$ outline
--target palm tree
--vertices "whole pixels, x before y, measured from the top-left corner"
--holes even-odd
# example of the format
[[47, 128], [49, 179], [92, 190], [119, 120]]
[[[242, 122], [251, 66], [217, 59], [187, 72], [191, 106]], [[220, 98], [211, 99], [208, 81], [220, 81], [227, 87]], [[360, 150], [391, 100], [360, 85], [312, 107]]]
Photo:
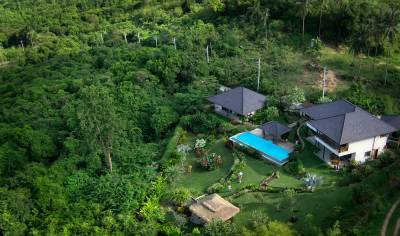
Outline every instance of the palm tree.
[[261, 4], [260, 0], [253, 0], [252, 5], [249, 9], [250, 19], [254, 22], [255, 22], [259, 21], [262, 17], [263, 13], [261, 8]]
[[295, 3], [298, 4], [300, 6], [299, 11], [302, 21], [302, 38], [304, 42], [305, 28], [305, 21], [307, 16], [309, 12], [310, 2], [312, 0], [301, 0]]
[[322, 19], [323, 11], [326, 9], [327, 5], [327, 0], [319, 0], [320, 2], [319, 17], [319, 27], [318, 25], [319, 38], [321, 38], [321, 33]]
[[386, 0], [386, 5], [384, 9], [384, 15], [383, 19], [384, 21], [385, 31], [383, 40], [388, 43], [387, 44], [388, 48], [387, 47], [386, 58], [386, 64], [384, 84], [386, 85], [387, 81], [388, 71], [388, 65], [391, 54], [391, 51], [394, 43], [399, 36], [400, 32], [400, 2], [395, 0]]
[[268, 20], [270, 16], [269, 10], [270, 9], [266, 8], [265, 13], [264, 20], [263, 18], [264, 23], [265, 33], [266, 43], [268, 43]]

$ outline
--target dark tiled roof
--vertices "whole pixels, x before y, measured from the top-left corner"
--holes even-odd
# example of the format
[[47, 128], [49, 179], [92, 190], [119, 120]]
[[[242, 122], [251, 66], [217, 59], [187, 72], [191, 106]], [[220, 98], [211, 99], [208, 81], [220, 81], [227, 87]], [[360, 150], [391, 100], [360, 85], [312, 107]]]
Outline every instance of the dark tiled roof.
[[355, 106], [355, 110], [344, 114], [317, 120], [313, 120], [308, 123], [321, 132], [340, 145], [362, 140], [380, 135], [388, 134], [396, 131], [393, 127], [389, 125], [367, 112], [358, 107]]
[[279, 137], [284, 134], [288, 133], [291, 129], [288, 127], [280, 123], [275, 121], [272, 121], [264, 124], [260, 127], [263, 131], [263, 132], [271, 136], [275, 137]]
[[400, 130], [400, 115], [385, 115], [381, 117], [381, 121], [382, 120], [384, 121], [398, 130]]
[[305, 113], [307, 116], [314, 120], [322, 119], [335, 116], [343, 115], [347, 113], [355, 111], [356, 106], [349, 102], [345, 100], [339, 100], [337, 101], [331, 102], [312, 106], [307, 108], [301, 109], [301, 112]]
[[266, 101], [266, 97], [258, 93], [246, 88], [242, 87], [238, 87], [225, 92], [208, 98], [208, 101], [212, 102], [212, 103], [220, 105], [237, 113], [241, 115], [246, 115], [250, 113], [258, 110], [263, 107]]

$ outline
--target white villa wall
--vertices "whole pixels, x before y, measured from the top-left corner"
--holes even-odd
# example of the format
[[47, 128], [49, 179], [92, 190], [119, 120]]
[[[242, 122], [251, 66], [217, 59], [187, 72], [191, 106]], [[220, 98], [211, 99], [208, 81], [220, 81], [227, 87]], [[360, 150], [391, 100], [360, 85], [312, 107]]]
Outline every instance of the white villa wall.
[[[221, 112], [223, 108], [221, 105], [215, 104], [214, 103], [214, 108], [216, 112]], [[249, 116], [249, 117], [254, 115], [255, 114], [255, 110], [254, 112], [251, 112], [245, 115], [245, 116]], [[238, 116], [242, 116], [241, 115], [235, 112], [231, 111], [231, 113], [230, 114]], [[226, 112], [225, 110], [224, 112]]]
[[[363, 163], [364, 162], [373, 155], [373, 150], [378, 149], [378, 155], [382, 153], [386, 145], [387, 140], [387, 136], [382, 137], [378, 136], [377, 137], [355, 142], [349, 144], [349, 149], [348, 153], [356, 153], [353, 157], [355, 161]], [[367, 152], [371, 152], [370, 156], [365, 156], [366, 151]]]
[[[378, 149], [378, 155], [382, 153], [383, 152], [387, 142], [388, 136], [376, 136], [374, 142], [374, 138], [371, 138], [355, 142], [350, 143], [349, 146], [348, 151], [339, 153], [335, 152], [334, 152], [336, 155], [339, 154], [339, 156], [344, 156], [349, 154], [353, 154], [352, 159], [358, 162], [364, 163], [370, 156], [365, 156], [366, 151], [367, 152], [371, 152], [371, 155], [373, 155], [373, 150]], [[329, 149], [334, 149], [327, 145], [326, 143], [322, 142], [318, 139], [317, 139], [320, 143]]]
[[[373, 150], [378, 149], [378, 155], [382, 153], [383, 152], [386, 145], [388, 139], [388, 135], [384, 135], [386, 136], [378, 136], [355, 142], [349, 143], [349, 146], [348, 151], [344, 152], [338, 153], [336, 149], [333, 148], [329, 145], [317, 137], [314, 138], [319, 142], [319, 143], [327, 148], [333, 153], [336, 155], [340, 156], [344, 156], [349, 154], [353, 154], [352, 159], [358, 162], [364, 163], [370, 156], [365, 156], [366, 151], [367, 152], [371, 152], [371, 155], [373, 155]], [[316, 132], [317, 130], [312, 126], [308, 123], [307, 124], [308, 128]]]

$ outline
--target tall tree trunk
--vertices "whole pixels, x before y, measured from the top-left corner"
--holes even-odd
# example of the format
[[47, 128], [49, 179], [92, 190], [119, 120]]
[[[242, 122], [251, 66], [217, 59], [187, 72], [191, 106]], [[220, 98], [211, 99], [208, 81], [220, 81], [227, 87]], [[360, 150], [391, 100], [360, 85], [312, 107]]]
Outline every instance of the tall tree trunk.
[[378, 48], [379, 47], [375, 46], [374, 51], [374, 57], [373, 64], [373, 68], [374, 70], [377, 62]]
[[305, 11], [302, 18], [302, 37], [304, 43], [305, 29], [305, 22], [306, 16]]
[[324, 4], [324, 0], [322, 0], [321, 3], [320, 10], [319, 21], [319, 25], [318, 29], [319, 33], [319, 38], [321, 38], [321, 34], [322, 18], [323, 8]]
[[107, 157], [108, 165], [110, 173], [114, 172], [113, 171], [113, 167], [111, 153], [110, 151], [107, 151]]
[[385, 69], [384, 85], [388, 84], [387, 83], [388, 72], [388, 68], [390, 53], [390, 45], [389, 48], [386, 58]]

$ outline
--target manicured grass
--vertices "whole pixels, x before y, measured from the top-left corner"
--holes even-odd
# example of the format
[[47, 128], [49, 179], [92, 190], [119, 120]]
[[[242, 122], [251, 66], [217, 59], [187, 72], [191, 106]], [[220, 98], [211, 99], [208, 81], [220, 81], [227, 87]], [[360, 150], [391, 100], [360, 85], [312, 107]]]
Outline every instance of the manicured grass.
[[236, 190], [243, 186], [247, 185], [252, 184], [258, 185], [264, 179], [268, 176], [270, 176], [273, 172], [278, 171], [280, 172], [280, 178], [271, 182], [270, 186], [277, 187], [287, 187], [291, 188], [300, 187], [303, 185], [302, 181], [282, 171], [282, 168], [275, 165], [264, 160], [257, 159], [249, 156], [245, 156], [246, 163], [246, 167], [244, 168], [243, 173], [242, 183], [239, 184], [237, 180], [231, 183], [233, 190]]
[[[337, 173], [327, 166], [323, 161], [319, 159], [313, 154], [311, 146], [308, 143], [305, 150], [301, 153], [300, 157], [307, 172], [315, 173], [323, 178], [323, 185], [317, 189], [314, 193], [304, 193], [296, 195], [296, 202], [294, 206], [295, 214], [299, 218], [299, 222], [294, 224], [294, 228], [301, 228], [301, 225], [307, 214], [312, 214], [316, 224], [325, 227], [330, 227], [332, 223], [326, 220], [333, 212], [333, 207], [339, 207], [351, 199], [351, 188], [347, 187], [337, 187], [336, 184], [340, 177]], [[251, 222], [251, 215], [254, 210], [261, 210], [269, 218], [287, 222], [293, 214], [290, 212], [287, 200], [282, 193], [249, 193], [234, 199], [233, 203], [241, 208], [241, 212], [235, 217], [235, 221], [240, 224], [249, 225]], [[281, 168], [277, 168], [281, 174], [281, 178], [272, 182], [270, 186], [283, 187], [298, 187], [302, 186], [302, 182], [294, 177], [287, 174]]]
[[[233, 203], [241, 208], [241, 212], [235, 217], [235, 221], [239, 224], [249, 225], [251, 222], [251, 214], [256, 210], [260, 210], [268, 217], [272, 219], [288, 222], [293, 214], [298, 217], [299, 221], [294, 224], [295, 228], [300, 228], [307, 214], [312, 214], [316, 224], [325, 227], [331, 227], [331, 222], [325, 220], [334, 213], [334, 208], [342, 206], [345, 202], [349, 201], [349, 197], [351, 192], [351, 188], [342, 188], [320, 189], [313, 193], [304, 193], [296, 195], [295, 200], [294, 209], [295, 213], [291, 213], [287, 200], [282, 193], [254, 193], [243, 195], [234, 200]], [[256, 195], [262, 196], [262, 198], [256, 197]]]
[[305, 168], [307, 172], [315, 174], [321, 177], [322, 177], [323, 182], [321, 187], [334, 187], [341, 177], [338, 173], [331, 168], [323, 161], [317, 157], [314, 153], [315, 147], [307, 141], [305, 139], [305, 150], [301, 152], [300, 156], [300, 160], [302, 161]]
[[201, 193], [205, 192], [207, 188], [227, 175], [229, 170], [233, 163], [233, 159], [232, 152], [224, 146], [223, 140], [217, 140], [215, 144], [211, 147], [209, 151], [210, 153], [214, 152], [222, 156], [222, 165], [215, 170], [209, 171], [200, 166], [193, 152], [190, 153], [187, 158], [187, 165], [192, 165], [192, 173], [186, 173], [178, 184], [192, 191]]

